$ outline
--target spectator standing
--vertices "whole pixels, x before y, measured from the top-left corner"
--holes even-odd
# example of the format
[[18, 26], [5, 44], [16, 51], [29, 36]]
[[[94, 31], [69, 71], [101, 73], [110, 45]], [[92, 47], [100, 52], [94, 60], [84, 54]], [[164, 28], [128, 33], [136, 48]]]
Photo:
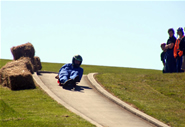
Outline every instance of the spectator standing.
[[161, 53], [161, 60], [163, 64], [164, 68], [163, 66], [163, 73], [165, 73], [165, 67], [164, 69], [166, 62], [165, 58], [166, 59], [165, 57], [166, 55], [165, 45], [167, 44], [163, 43], [161, 45], [161, 49], [164, 51]]
[[183, 50], [182, 63], [181, 69], [185, 71], [185, 38], [183, 28], [179, 28], [180, 33], [182, 33], [182, 36], [180, 41], [179, 48], [182, 52]]
[[166, 53], [166, 57], [165, 72], [167, 73], [171, 73], [176, 72], [176, 60], [173, 55], [174, 46], [176, 41], [176, 37], [174, 36], [174, 32], [173, 28], [171, 28], [168, 30], [169, 38], [167, 41], [167, 44], [165, 46], [166, 51], [167, 49]]
[[182, 59], [183, 51], [180, 50], [179, 47], [180, 42], [184, 36], [183, 30], [180, 26], [177, 30], [177, 35], [178, 33], [179, 37], [176, 41], [174, 48], [174, 58], [176, 58], [176, 72], [183, 72], [181, 69], [182, 63]]

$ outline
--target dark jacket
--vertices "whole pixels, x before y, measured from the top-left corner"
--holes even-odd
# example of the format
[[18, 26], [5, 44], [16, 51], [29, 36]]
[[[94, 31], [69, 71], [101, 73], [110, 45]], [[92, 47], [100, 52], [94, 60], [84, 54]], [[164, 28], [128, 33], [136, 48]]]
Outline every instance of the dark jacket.
[[[171, 43], [174, 43], [175, 46], [176, 38], [174, 35], [173, 37], [169, 37], [169, 39], [167, 41], [167, 45]], [[174, 50], [174, 46], [172, 49], [167, 49], [167, 51], [170, 50]]]
[[163, 51], [161, 54], [161, 60], [164, 64], [165, 62], [165, 58], [166, 52]]
[[180, 42], [179, 47], [179, 48], [182, 52], [183, 50], [183, 55], [185, 55], [185, 38], [184, 36]]

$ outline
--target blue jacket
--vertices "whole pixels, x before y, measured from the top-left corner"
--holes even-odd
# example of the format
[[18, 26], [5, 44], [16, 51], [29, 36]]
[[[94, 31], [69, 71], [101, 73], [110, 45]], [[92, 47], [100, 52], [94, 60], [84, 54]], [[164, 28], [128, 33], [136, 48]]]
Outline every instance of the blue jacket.
[[[78, 75], [80, 79], [81, 80], [83, 73], [83, 68], [79, 67], [78, 68], [72, 67], [74, 66], [70, 63], [68, 64], [63, 65], [61, 69], [59, 71], [59, 78], [62, 76], [67, 76], [69, 80], [70, 77], [76, 77]], [[78, 73], [73, 73], [76, 72]]]

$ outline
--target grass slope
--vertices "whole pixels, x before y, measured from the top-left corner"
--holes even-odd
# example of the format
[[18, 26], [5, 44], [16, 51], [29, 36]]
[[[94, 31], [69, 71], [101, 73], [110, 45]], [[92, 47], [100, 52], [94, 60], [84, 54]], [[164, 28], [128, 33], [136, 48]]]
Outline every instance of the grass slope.
[[76, 115], [72, 113], [52, 99], [45, 93], [39, 88], [30, 90], [12, 91], [7, 88], [2, 88], [2, 86], [0, 86], [1, 95], [0, 104], [1, 105], [0, 112], [1, 116], [0, 121], [2, 127], [72, 127], [70, 126], [75, 127], [77, 126], [79, 127], [94, 126], [89, 123], [83, 119]]
[[[91, 72], [96, 72], [100, 73], [95, 77], [101, 85], [110, 92], [122, 100], [128, 103], [142, 111], [150, 115], [171, 126], [176, 127], [185, 127], [185, 73], [173, 74], [162, 74], [162, 72], [157, 70], [149, 70], [141, 69], [127, 68], [99, 66], [81, 65], [84, 69], [84, 74], [87, 74]], [[57, 72], [63, 64], [47, 63], [42, 63], [43, 68], [42, 70], [52, 71]]]
[[97, 75], [96, 78], [103, 86], [106, 89], [122, 100], [128, 103], [132, 104], [133, 107], [135, 107], [149, 115], [154, 117], [165, 123], [170, 125], [174, 127], [184, 127], [185, 125], [185, 74], [168, 74], [162, 75], [164, 74], [142, 73], [135, 73], [131, 71], [128, 73], [105, 73]]

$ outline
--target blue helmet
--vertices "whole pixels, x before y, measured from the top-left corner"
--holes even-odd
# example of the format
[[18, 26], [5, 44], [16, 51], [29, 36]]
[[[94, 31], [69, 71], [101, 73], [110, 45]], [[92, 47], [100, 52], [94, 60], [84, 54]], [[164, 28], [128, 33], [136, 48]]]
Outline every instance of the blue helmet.
[[[81, 56], [79, 55], [75, 55], [72, 59], [72, 65], [75, 67], [80, 67], [81, 64], [83, 60]], [[75, 64], [75, 60], [80, 61], [80, 64]]]
[[184, 32], [182, 27], [179, 27], [177, 30], [178, 33], [179, 31], [182, 32], [183, 36], [184, 34]]

